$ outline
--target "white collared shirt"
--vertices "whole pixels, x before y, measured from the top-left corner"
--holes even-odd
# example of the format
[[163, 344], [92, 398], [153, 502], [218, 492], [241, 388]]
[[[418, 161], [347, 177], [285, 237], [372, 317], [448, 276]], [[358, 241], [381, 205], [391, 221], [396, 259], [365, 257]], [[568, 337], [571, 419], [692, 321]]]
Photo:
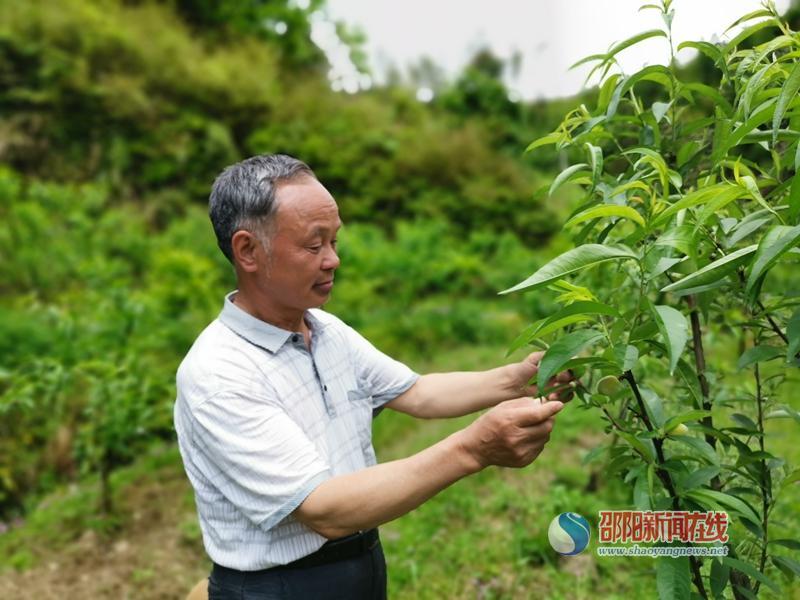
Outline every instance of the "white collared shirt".
[[290, 515], [318, 484], [330, 478], [377, 464], [371, 441], [372, 418], [379, 408], [411, 387], [420, 375], [381, 352], [337, 317], [320, 309], [306, 310], [305, 321], [311, 332], [310, 353], [300, 332], [286, 331], [253, 317], [230, 301], [235, 292], [227, 295], [220, 315], [200, 334], [178, 369], [174, 420], [183, 464], [193, 487], [205, 548], [212, 560], [220, 565], [244, 571], [262, 569], [290, 562], [317, 550], [327, 540]]

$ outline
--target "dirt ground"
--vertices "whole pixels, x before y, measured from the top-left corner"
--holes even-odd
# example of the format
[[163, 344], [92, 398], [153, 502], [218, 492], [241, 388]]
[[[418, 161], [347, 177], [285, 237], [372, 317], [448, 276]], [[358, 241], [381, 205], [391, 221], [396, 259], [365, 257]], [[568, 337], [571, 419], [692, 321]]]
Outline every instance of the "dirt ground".
[[22, 572], [11, 571], [0, 574], [0, 598], [7, 600], [103, 599], [124, 600], [129, 599], [166, 600], [183, 599], [197, 582], [207, 575], [210, 565], [197, 535], [187, 533], [187, 525], [196, 516], [185, 500], [190, 485], [181, 471], [163, 469], [162, 476], [125, 489], [125, 497], [119, 499], [120, 509], [129, 516], [121, 531], [110, 540], [104, 539], [93, 531], [87, 531], [65, 550], [54, 552], [44, 548], [34, 550], [40, 559], [35, 567]]

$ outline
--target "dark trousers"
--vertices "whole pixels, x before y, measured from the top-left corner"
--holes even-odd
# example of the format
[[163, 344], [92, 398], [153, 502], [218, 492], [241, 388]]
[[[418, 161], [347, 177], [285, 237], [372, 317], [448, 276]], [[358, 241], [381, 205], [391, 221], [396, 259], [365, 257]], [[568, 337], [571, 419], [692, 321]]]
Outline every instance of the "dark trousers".
[[386, 600], [387, 581], [385, 560], [381, 545], [377, 543], [374, 548], [357, 557], [317, 566], [247, 572], [215, 567], [210, 575], [208, 590], [209, 600], [351, 600]]

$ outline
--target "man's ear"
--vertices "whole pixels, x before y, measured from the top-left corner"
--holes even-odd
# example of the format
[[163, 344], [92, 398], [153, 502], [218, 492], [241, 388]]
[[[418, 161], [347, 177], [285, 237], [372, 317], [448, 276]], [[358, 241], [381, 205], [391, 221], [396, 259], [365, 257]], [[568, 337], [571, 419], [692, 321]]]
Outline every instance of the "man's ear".
[[243, 230], [237, 230], [231, 238], [231, 243], [234, 261], [244, 272], [254, 272], [258, 270], [259, 262], [259, 252], [263, 250], [260, 242], [253, 233]]

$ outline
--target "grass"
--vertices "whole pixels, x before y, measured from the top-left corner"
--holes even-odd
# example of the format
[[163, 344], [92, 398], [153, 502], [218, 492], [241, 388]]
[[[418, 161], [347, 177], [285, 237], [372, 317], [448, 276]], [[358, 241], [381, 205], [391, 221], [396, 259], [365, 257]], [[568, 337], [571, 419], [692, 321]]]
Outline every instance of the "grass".
[[[598, 558], [594, 552], [595, 538], [587, 550], [574, 558], [561, 557], [551, 549], [546, 535], [549, 522], [562, 511], [574, 511], [587, 517], [595, 535], [598, 510], [632, 508], [631, 489], [617, 479], [605, 477], [602, 463], [581, 463], [589, 450], [607, 441], [598, 412], [582, 409], [576, 401], [560, 413], [548, 447], [538, 460], [525, 469], [489, 468], [450, 487], [410, 514], [380, 527], [388, 566], [390, 598], [482, 598], [627, 598], [655, 588], [654, 561], [649, 558]], [[136, 597], [181, 597], [208, 569], [190, 490], [175, 446], [159, 444], [134, 464], [115, 473], [111, 481], [120, 516], [110, 522], [95, 518], [97, 481], [91, 478], [52, 494], [29, 515], [24, 525], [0, 536], [0, 597], [48, 597], [80, 565], [82, 572], [99, 573], [100, 584], [72, 583], [63, 589], [69, 596], [101, 598]], [[385, 461], [413, 454], [473, 421], [474, 416], [450, 420], [418, 421], [387, 410], [376, 420], [374, 438], [378, 459]], [[417, 372], [486, 369], [514, 359], [504, 359], [503, 347], [463, 347], [424, 362], [407, 361]], [[800, 540], [800, 485], [789, 486], [772, 516], [776, 535]], [[798, 425], [787, 420], [769, 421], [768, 449], [796, 467], [800, 461], [800, 449], [793, 443]], [[766, 572], [783, 587], [780, 595], [762, 587], [762, 598], [800, 598], [785, 576], [772, 567]], [[792, 557], [793, 551], [782, 549], [781, 554]]]

